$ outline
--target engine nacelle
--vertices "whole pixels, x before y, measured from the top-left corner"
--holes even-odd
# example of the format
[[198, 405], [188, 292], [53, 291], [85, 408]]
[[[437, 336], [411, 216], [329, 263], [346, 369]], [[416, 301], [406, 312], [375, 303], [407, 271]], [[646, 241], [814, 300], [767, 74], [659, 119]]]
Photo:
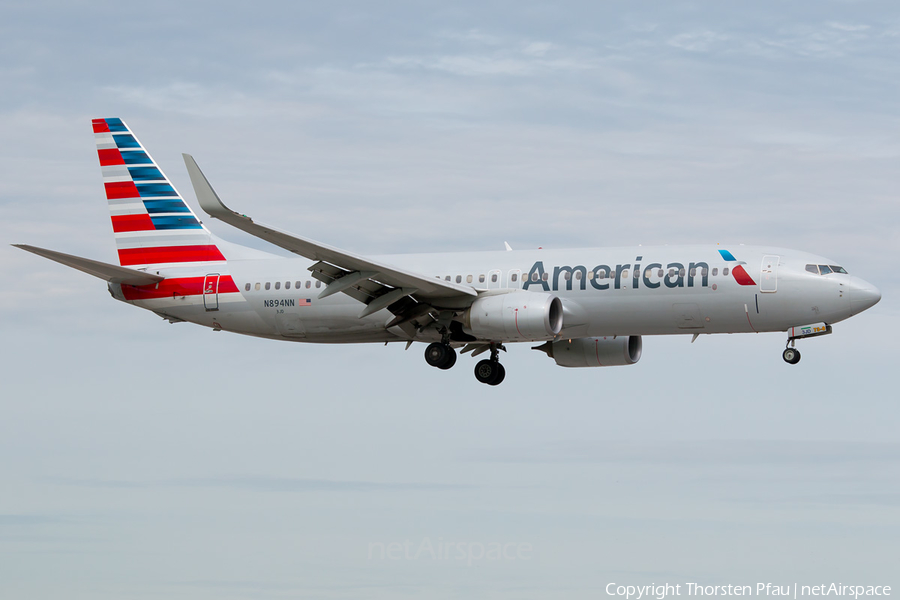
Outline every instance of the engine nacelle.
[[552, 340], [561, 330], [563, 325], [563, 308], [560, 299], [552, 294], [535, 292], [516, 291], [503, 294], [486, 296], [476, 299], [466, 312], [463, 321], [464, 331], [478, 338], [503, 342]]
[[557, 365], [565, 367], [596, 367], [630, 365], [638, 362], [642, 352], [642, 336], [623, 336], [618, 338], [604, 337], [579, 338], [554, 342], [548, 342], [536, 348], [545, 352], [554, 359]]

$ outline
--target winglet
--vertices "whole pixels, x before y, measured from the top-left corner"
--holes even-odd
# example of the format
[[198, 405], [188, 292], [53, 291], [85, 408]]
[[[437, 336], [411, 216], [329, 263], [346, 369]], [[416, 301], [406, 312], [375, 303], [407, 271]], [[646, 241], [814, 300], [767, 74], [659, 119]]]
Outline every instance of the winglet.
[[182, 155], [196, 195], [201, 208], [212, 217], [227, 221], [226, 217], [234, 218], [237, 217], [252, 222], [251, 218], [231, 210], [222, 202], [201, 170], [191, 155], [187, 154]]
[[235, 212], [224, 205], [190, 155], [182, 154], [199, 202], [203, 210], [210, 215], [254, 236], [311, 260], [327, 262], [348, 271], [373, 272], [378, 274], [378, 285], [411, 290], [407, 294], [417, 293], [424, 298], [466, 296], [476, 297], [477, 293], [471, 286], [458, 284], [395, 267], [306, 238], [294, 235], [255, 221], [248, 216]]
[[512, 251], [512, 247], [507, 243], [509, 242], [504, 241], [504, 243], [506, 251]]

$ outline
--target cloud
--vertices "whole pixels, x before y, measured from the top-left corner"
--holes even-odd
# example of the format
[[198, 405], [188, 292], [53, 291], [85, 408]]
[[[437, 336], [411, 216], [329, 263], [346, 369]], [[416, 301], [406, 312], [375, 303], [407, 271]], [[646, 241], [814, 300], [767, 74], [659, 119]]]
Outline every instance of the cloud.
[[18, 514], [0, 514], [0, 527], [22, 527], [37, 526], [60, 523], [60, 518], [42, 515]]
[[292, 493], [313, 492], [348, 492], [366, 493], [370, 492], [419, 491], [423, 492], [464, 490], [477, 487], [465, 484], [449, 484], [422, 482], [383, 482], [275, 477], [252, 475], [235, 476], [186, 478], [150, 481], [103, 479], [83, 479], [59, 477], [47, 479], [48, 483], [67, 486], [91, 488], [119, 489], [176, 488], [222, 488], [236, 490], [263, 492], [288, 492]]
[[715, 46], [721, 42], [729, 41], [730, 36], [706, 30], [679, 34], [670, 38], [667, 43], [671, 46], [684, 50], [692, 52], [708, 52]]
[[114, 85], [105, 87], [104, 91], [124, 102], [162, 112], [177, 112], [195, 117], [212, 118], [222, 118], [247, 116], [259, 110], [257, 102], [251, 97], [244, 93], [231, 88], [214, 87], [192, 82], [176, 81], [156, 86]]
[[600, 463], [623, 464], [632, 463], [691, 466], [712, 465], [731, 465], [735, 466], [801, 464], [806, 465], [869, 462], [900, 462], [900, 444], [831, 441], [751, 440], [709, 441], [636, 442], [612, 441], [589, 443], [563, 443], [528, 449], [517, 448], [500, 453], [486, 451], [467, 458], [478, 462], [541, 463]]

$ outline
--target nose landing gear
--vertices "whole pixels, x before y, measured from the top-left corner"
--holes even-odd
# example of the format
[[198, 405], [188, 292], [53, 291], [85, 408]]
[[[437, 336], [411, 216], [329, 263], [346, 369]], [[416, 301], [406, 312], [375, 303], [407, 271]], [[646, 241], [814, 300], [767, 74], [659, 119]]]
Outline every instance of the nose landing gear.
[[787, 363], [792, 364], [797, 364], [800, 360], [801, 356], [799, 351], [794, 348], [789, 347], [784, 350], [783, 354], [783, 358]]
[[786, 363], [793, 364], [797, 364], [800, 360], [800, 353], [796, 348], [796, 340], [828, 335], [832, 333], [832, 326], [826, 323], [822, 322], [808, 325], [792, 327], [787, 330], [788, 336], [786, 347], [782, 356]]

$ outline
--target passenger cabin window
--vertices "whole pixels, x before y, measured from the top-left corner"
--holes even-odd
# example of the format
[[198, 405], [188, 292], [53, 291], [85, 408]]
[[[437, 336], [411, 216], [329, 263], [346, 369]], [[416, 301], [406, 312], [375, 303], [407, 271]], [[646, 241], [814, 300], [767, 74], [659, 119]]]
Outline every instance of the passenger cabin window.
[[658, 269], [657, 276], [661, 278], [664, 276], [664, 270], [662, 269]]
[[581, 280], [582, 278], [582, 272], [579, 270], [575, 272], [575, 279], [577, 280]]
[[449, 275], [448, 274], [445, 278], [446, 281], [451, 281], [451, 276]]
[[281, 282], [275, 282], [275, 289], [278, 290], [281, 288]]
[[517, 281], [518, 275], [517, 273], [513, 273], [510, 278], [512, 282], [516, 282]]
[[[498, 280], [498, 275], [495, 273], [491, 275], [491, 282], [496, 283]], [[515, 281], [515, 275], [513, 275], [513, 281]]]
[[457, 275], [455, 279], [456, 283], [461, 283], [462, 279], [461, 275]]
[[571, 278], [571, 272], [566, 271], [564, 274], [564, 280], [570, 280]]
[[484, 283], [485, 281], [485, 276], [484, 274], [480, 274], [479, 277], [479, 283]]
[[544, 272], [541, 277], [542, 280], [544, 281], [548, 281], [549, 279], [549, 274], [548, 272]]
[[265, 284], [265, 288], [266, 290], [270, 290], [271, 286], [271, 284], [270, 282], [266, 282]]
[[712, 270], [712, 274], [713, 276], [717, 276], [718, 274], [718, 268], [713, 268]]
[[251, 287], [251, 284], [249, 283], [248, 282], [245, 286], [245, 291], [250, 291]]
[[290, 289], [291, 287], [291, 283], [290, 281], [286, 281], [285, 284], [285, 289]]
[[704, 267], [704, 268], [701, 269], [701, 276], [706, 277], [708, 276], [709, 269]]
[[320, 288], [322, 282], [317, 280], [315, 286], [316, 288]]
[[261, 285], [258, 281], [256, 284], [255, 282], [255, 290], [258, 291], [260, 290]]
[[305, 286], [308, 290], [311, 286], [311, 281], [307, 280], [305, 283]]
[[473, 276], [471, 275], [467, 275], [466, 280], [467, 283], [472, 283], [473, 281]]
[[301, 281], [296, 281], [295, 283], [295, 287], [296, 289], [300, 289], [301, 287]]
[[727, 276], [729, 273], [729, 268], [725, 267], [727, 268], [723, 268], [723, 272], [722, 270], [723, 276]]

